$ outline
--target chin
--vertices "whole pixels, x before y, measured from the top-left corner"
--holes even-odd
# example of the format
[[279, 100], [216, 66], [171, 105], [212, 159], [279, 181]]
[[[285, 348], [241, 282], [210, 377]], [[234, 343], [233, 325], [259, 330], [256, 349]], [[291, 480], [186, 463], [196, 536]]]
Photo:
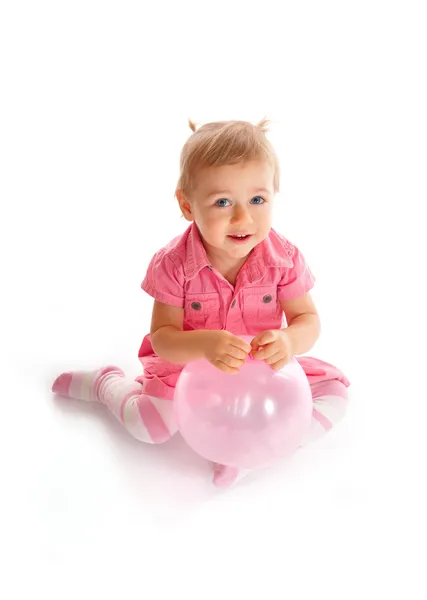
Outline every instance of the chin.
[[258, 243], [259, 242], [255, 242], [255, 243], [248, 244], [247, 246], [237, 247], [234, 252], [234, 255], [239, 257], [241, 258], [248, 255]]

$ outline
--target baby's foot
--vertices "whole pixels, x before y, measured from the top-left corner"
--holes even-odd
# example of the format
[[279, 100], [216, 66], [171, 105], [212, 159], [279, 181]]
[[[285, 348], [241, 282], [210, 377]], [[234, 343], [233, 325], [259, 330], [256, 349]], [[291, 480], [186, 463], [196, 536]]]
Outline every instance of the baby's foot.
[[226, 488], [231, 486], [236, 483], [244, 477], [250, 470], [244, 470], [233, 467], [226, 466], [218, 464], [214, 464], [214, 469], [213, 482], [217, 487]]
[[85, 401], [99, 401], [99, 388], [106, 376], [114, 374], [120, 377], [124, 377], [123, 371], [119, 368], [115, 366], [109, 366], [93, 371], [83, 371], [65, 372], [58, 377], [53, 384], [52, 388], [52, 392], [59, 395]]

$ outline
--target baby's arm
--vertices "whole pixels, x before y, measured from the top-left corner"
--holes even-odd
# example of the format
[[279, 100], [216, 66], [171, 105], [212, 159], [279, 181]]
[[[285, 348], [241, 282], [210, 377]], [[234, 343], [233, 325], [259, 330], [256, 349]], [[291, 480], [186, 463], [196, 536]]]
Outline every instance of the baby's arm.
[[244, 340], [225, 330], [197, 330], [183, 331], [183, 320], [184, 312], [183, 308], [167, 305], [155, 300], [153, 311], [151, 327], [151, 343], [156, 354], [167, 361], [184, 364], [204, 357], [216, 367], [224, 372], [237, 374], [239, 369], [245, 362], [247, 355], [251, 350], [251, 346]]
[[155, 300], [153, 308], [150, 333], [152, 346], [157, 355], [167, 361], [179, 363], [186, 363], [203, 357], [203, 353], [204, 330], [188, 331], [183, 331], [183, 326], [184, 308], [168, 305]]
[[280, 301], [285, 314], [288, 327], [284, 330], [290, 338], [293, 352], [294, 355], [300, 355], [309, 351], [313, 346], [317, 340], [320, 334], [320, 321], [317, 310], [311, 297], [310, 293], [306, 293], [304, 296], [294, 299]]

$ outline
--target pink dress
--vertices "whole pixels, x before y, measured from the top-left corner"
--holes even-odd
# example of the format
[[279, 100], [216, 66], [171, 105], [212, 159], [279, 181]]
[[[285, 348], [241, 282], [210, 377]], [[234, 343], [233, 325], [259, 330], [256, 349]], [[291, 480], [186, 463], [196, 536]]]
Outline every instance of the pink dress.
[[[287, 326], [280, 301], [301, 297], [313, 287], [315, 280], [300, 251], [272, 228], [266, 239], [254, 248], [238, 275], [234, 287], [210, 265], [196, 225], [192, 223], [186, 231], [157, 252], [152, 259], [141, 287], [154, 298], [163, 303], [184, 308], [184, 330], [205, 329], [224, 329], [236, 335], [256, 335], [268, 329], [279, 329]], [[172, 400], [179, 375], [185, 365], [165, 361], [154, 353], [148, 333], [143, 339], [138, 355], [145, 372], [135, 380], [142, 384], [144, 393], [151, 396]], [[348, 387], [349, 382], [343, 373], [333, 366], [318, 359], [307, 357], [298, 357], [311, 385], [336, 379]]]

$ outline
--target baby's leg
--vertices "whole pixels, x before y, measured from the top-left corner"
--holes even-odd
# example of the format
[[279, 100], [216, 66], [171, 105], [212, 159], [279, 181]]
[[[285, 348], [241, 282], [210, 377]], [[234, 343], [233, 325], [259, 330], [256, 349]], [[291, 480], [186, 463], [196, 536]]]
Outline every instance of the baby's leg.
[[310, 384], [313, 398], [313, 413], [310, 428], [301, 445], [304, 446], [320, 438], [342, 419], [346, 412], [348, 405], [348, 388], [338, 380], [328, 380]]
[[243, 469], [239, 469], [235, 467], [231, 467], [214, 463], [213, 466], [214, 473], [213, 474], [213, 482], [215, 486], [222, 488], [228, 488], [236, 483], [248, 474], [250, 470]]
[[171, 438], [177, 430], [172, 408], [172, 401], [158, 398], [142, 393], [142, 384], [125, 378], [123, 371], [117, 367], [107, 367], [94, 371], [62, 373], [53, 384], [52, 391], [57, 394], [86, 401], [100, 402], [106, 406], [110, 411], [136, 439], [149, 443], [161, 443]]

